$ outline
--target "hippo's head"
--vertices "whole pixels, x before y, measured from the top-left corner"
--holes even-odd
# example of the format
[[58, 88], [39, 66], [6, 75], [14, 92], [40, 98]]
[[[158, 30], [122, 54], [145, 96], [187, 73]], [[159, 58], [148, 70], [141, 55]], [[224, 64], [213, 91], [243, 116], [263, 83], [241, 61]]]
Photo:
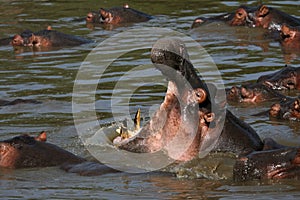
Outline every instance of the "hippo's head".
[[[42, 132], [39, 136], [35, 138], [28, 135], [23, 135], [15, 137], [11, 139], [0, 142], [0, 166], [3, 167], [13, 168], [17, 168], [21, 166], [34, 165], [32, 161], [32, 157], [36, 156], [37, 152], [32, 151], [37, 142], [45, 142], [46, 140], [46, 133]], [[28, 154], [26, 157], [25, 152]]]
[[269, 116], [272, 117], [280, 119], [283, 119], [295, 121], [299, 121], [300, 119], [300, 99], [298, 98], [285, 98], [280, 104], [278, 103], [272, 105], [269, 111]]
[[291, 90], [294, 89], [300, 89], [300, 68], [296, 68], [288, 66], [285, 66], [284, 68], [278, 71], [268, 75], [261, 76], [257, 81], [258, 83], [262, 83], [271, 88], [280, 90], [287, 89]]
[[14, 36], [11, 42], [11, 45], [14, 46], [32, 46], [32, 42], [31, 44], [30, 37], [32, 36], [33, 32], [29, 30], [25, 30], [25, 31], [20, 34], [20, 35], [18, 34]]
[[237, 102], [256, 102], [260, 100], [260, 92], [255, 89], [247, 87], [248, 86], [244, 86], [238, 87], [234, 86], [229, 90], [227, 92], [227, 99], [228, 101]]
[[[300, 153], [299, 149], [292, 147], [285, 147], [281, 145], [275, 145], [279, 148], [268, 149], [263, 151], [256, 151], [251, 153], [246, 156], [241, 156], [235, 164], [233, 172], [234, 176], [234, 180], [239, 181], [243, 181], [257, 179], [272, 179], [295, 178], [299, 178], [300, 166], [299, 168], [300, 161], [299, 157]], [[265, 146], [268, 146], [268, 141], [266, 141], [271, 139], [264, 140]], [[273, 144], [274, 141], [271, 140]]]
[[11, 139], [5, 140], [0, 142], [0, 167], [13, 168], [41, 167], [50, 166], [54, 166], [59, 165], [65, 163], [78, 163], [83, 161], [83, 159], [78, 157], [73, 154], [62, 149], [52, 144], [46, 142], [47, 137], [45, 132], [41, 132], [39, 136], [35, 137], [32, 137], [28, 135], [23, 135], [15, 137]]
[[89, 23], [100, 23], [100, 14], [97, 12], [89, 12], [86, 17], [86, 22]]

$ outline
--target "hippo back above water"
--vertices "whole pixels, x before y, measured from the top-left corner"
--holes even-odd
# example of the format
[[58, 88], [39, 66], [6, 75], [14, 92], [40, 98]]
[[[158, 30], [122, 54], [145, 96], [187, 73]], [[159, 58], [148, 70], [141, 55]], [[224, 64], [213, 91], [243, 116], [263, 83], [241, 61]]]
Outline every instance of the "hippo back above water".
[[261, 5], [254, 13], [253, 20], [254, 18], [254, 24], [256, 27], [271, 28], [272, 28], [273, 25], [279, 25], [286, 24], [290, 26], [300, 26], [300, 19], [292, 16], [284, 12], [272, 7], [264, 5]]
[[41, 167], [56, 166], [64, 164], [74, 164], [83, 162], [85, 160], [53, 144], [46, 142], [46, 133], [42, 132], [38, 137], [32, 137], [28, 135], [23, 135], [15, 137], [11, 139], [4, 140], [0, 142], [0, 167], [13, 168], [18, 168]]
[[18, 34], [13, 37], [11, 42], [12, 46], [26, 46], [45, 47], [56, 47], [71, 46], [75, 46], [88, 43], [92, 43], [93, 41], [88, 39], [77, 36], [66, 34], [58, 31], [46, 29], [36, 32], [28, 31], [28, 30], [21, 33], [20, 35]]
[[90, 12], [87, 14], [86, 21], [89, 23], [96, 23], [111, 24], [115, 25], [118, 24], [135, 23], [148, 21], [153, 18], [153, 17], [147, 14], [131, 8], [127, 5], [122, 6], [124, 7], [114, 7], [109, 9], [99, 8], [101, 9], [97, 12]]

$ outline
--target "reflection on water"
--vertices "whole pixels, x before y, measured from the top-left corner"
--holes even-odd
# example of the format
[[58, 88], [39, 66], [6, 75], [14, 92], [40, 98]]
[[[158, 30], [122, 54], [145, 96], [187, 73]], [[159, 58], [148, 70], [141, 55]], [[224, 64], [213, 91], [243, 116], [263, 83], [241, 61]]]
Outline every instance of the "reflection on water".
[[[12, 100], [16, 98], [35, 99], [44, 103], [40, 104], [20, 104], [13, 106], [0, 108], [1, 140], [23, 133], [36, 133], [46, 129], [49, 136], [49, 141], [78, 154], [88, 157], [89, 155], [77, 135], [74, 125], [71, 105], [73, 86], [77, 71], [88, 54], [94, 46], [84, 45], [78, 47], [54, 49], [33, 50], [29, 48], [13, 50], [10, 46], [0, 46], [1, 79], [0, 94], [2, 99]], [[224, 199], [241, 198], [245, 199], [299, 197], [299, 181], [290, 180], [238, 183], [234, 183], [229, 180], [183, 179], [164, 174], [110, 174], [99, 177], [84, 177], [73, 174], [68, 174], [56, 168], [12, 170], [0, 169], [0, 193], [3, 198], [55, 198], [64, 199], [85, 198], [130, 199], [137, 198], [162, 199], [203, 198]], [[209, 1], [164, 1], [132, 1], [130, 6], [147, 13], [154, 14], [156, 18], [146, 23], [132, 25], [133, 29], [144, 27], [166, 27], [191, 36], [201, 44], [212, 57], [219, 69], [226, 87], [254, 81], [260, 76], [281, 68], [288, 62], [295, 67], [300, 67], [298, 54], [283, 55], [279, 43], [264, 37], [265, 30], [242, 27], [231, 27], [221, 24], [212, 24], [193, 30], [189, 29], [193, 20], [200, 15], [208, 16], [233, 11], [240, 3], [236, 1], [225, 2]], [[0, 9], [0, 38], [10, 37], [27, 29], [38, 31], [50, 24], [53, 29], [70, 34], [78, 35], [101, 42], [115, 34], [127, 30], [132, 27], [117, 27], [111, 30], [100, 27], [87, 27], [84, 21], [80, 20], [89, 11], [101, 7], [110, 7], [124, 4], [120, 1], [114, 0], [108, 2], [88, 1], [53, 1], [2, 1]], [[109, 124], [113, 122], [110, 98], [118, 80], [126, 73], [137, 66], [150, 64], [149, 50], [132, 52], [121, 57], [109, 67], [98, 86], [96, 94], [96, 104], [97, 116], [101, 124]], [[284, 144], [299, 145], [300, 124], [294, 122], [272, 121], [265, 117], [254, 117], [250, 115], [263, 111], [268, 104], [247, 106], [243, 105], [230, 106], [231, 110], [242, 119], [251, 124], [261, 137], [271, 137]], [[130, 82], [136, 89], [129, 103], [129, 113], [133, 115], [137, 108], [141, 108], [144, 118], [148, 117], [161, 101], [165, 91], [164, 80], [159, 83], [150, 79], [161, 75], [157, 71], [152, 74], [145, 70], [139, 69], [149, 80], [146, 85], [136, 81]], [[289, 1], [265, 1], [264, 3], [274, 6], [299, 17], [299, 2]], [[195, 65], [206, 74], [203, 78], [212, 79], [209, 72], [200, 65]], [[122, 88], [117, 90], [117, 94], [126, 95], [126, 90]], [[121, 111], [127, 103], [117, 101]], [[199, 64], [202, 60], [194, 56], [192, 61]], [[89, 122], [89, 118], [83, 118], [82, 123]], [[153, 34], [149, 33], [151, 40], [155, 41]], [[257, 3], [249, 0], [249, 6]]]

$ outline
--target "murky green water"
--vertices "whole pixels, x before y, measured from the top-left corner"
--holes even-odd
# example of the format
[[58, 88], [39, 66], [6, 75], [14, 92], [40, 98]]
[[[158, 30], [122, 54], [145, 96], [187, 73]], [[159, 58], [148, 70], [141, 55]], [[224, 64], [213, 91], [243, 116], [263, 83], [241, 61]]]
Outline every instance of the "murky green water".
[[[120, 27], [110, 30], [99, 27], [87, 27], [82, 19], [89, 11], [103, 7], [107, 8], [125, 3], [117, 0], [104, 2], [92, 1], [0, 1], [0, 38], [8, 37], [27, 29], [38, 31], [49, 25], [56, 30], [92, 39], [99, 43], [116, 34], [132, 28], [153, 27], [163, 27], [172, 29], [192, 37], [204, 47], [213, 59], [220, 71], [226, 87], [250, 81], [255, 81], [259, 76], [280, 68], [287, 62], [296, 67], [300, 66], [299, 58], [295, 55], [283, 55], [278, 43], [260, 37], [264, 30], [212, 24], [196, 30], [189, 30], [193, 19], [201, 15], [212, 15], [233, 10], [241, 3], [236, 1], [167, 1], [129, 1], [130, 6], [155, 16], [154, 20], [129, 27]], [[9, 170], [0, 169], [0, 194], [3, 199], [27, 198], [36, 199], [85, 199], [89, 198], [112, 199], [185, 199], [189, 198], [196, 199], [269, 199], [297, 199], [300, 195], [300, 181], [290, 180], [238, 183], [230, 181], [217, 181], [201, 179], [182, 179], [160, 174], [110, 174], [93, 177], [87, 177], [66, 173], [56, 168], [45, 168], [43, 169]], [[11, 46], [0, 46], [0, 78], [1, 82], [0, 95], [1, 99], [29, 98], [39, 100], [42, 104], [23, 104], [0, 108], [0, 140], [24, 133], [36, 133], [46, 129], [49, 141], [82, 156], [90, 157], [78, 136], [74, 125], [72, 109], [72, 95], [74, 82], [79, 68], [86, 57], [96, 45], [83, 45], [78, 47], [36, 51], [25, 49], [15, 52]], [[139, 74], [145, 81], [128, 83], [136, 88], [128, 103], [123, 101], [127, 94], [132, 94], [132, 91], [114, 90], [117, 82], [129, 71], [141, 65], [150, 65], [149, 51], [147, 49], [133, 51], [124, 55], [111, 64], [100, 81], [96, 93], [96, 104], [97, 116], [102, 126], [115, 121], [111, 113], [111, 108], [116, 106], [120, 116], [127, 108], [131, 114], [141, 107], [144, 118], [148, 116], [162, 100], [165, 88], [163, 79], [157, 79], [161, 74], [154, 70], [138, 69]], [[252, 125], [261, 137], [271, 137], [284, 144], [299, 145], [300, 124], [293, 122], [275, 122], [263, 117], [251, 117], [251, 115], [265, 109], [267, 105], [239, 106], [229, 108], [239, 117]], [[291, 14], [299, 16], [300, 1], [264, 1], [264, 3], [277, 7]], [[112, 106], [110, 99], [114, 91], [123, 98], [116, 98]], [[149, 33], [149, 40], [156, 41], [155, 34]], [[82, 123], [89, 122], [90, 118], [82, 118]], [[255, 6], [255, 1], [243, 2]], [[206, 78], [211, 79], [207, 71]]]

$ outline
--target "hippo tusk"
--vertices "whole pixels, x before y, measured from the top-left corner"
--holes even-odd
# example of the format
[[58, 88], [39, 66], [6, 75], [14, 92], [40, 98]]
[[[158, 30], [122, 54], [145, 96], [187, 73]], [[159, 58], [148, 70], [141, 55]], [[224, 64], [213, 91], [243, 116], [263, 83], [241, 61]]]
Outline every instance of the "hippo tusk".
[[141, 113], [140, 115], [140, 108], [139, 108], [136, 113], [135, 115], [134, 122], [134, 130], [136, 131], [140, 129], [140, 119], [141, 121], [140, 117]]

